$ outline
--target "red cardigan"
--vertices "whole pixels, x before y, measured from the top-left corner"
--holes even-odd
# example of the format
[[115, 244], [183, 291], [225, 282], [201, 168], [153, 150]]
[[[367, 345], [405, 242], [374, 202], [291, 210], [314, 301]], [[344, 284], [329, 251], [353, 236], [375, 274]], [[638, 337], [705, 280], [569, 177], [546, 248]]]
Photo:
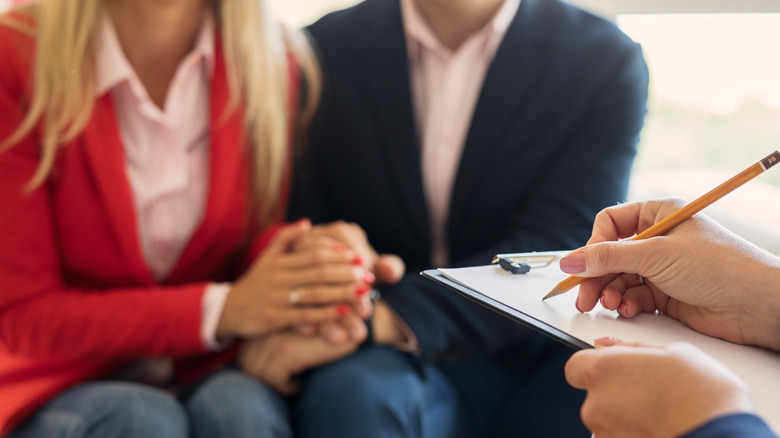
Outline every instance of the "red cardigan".
[[[22, 189], [40, 162], [37, 130], [0, 155], [0, 436], [6, 433], [21, 420], [61, 391], [78, 383], [107, 376], [137, 357], [167, 356], [177, 359], [178, 376], [193, 376], [228, 360], [233, 352], [207, 353], [200, 337], [201, 299], [205, 286], [211, 281], [229, 281], [237, 278], [240, 262], [267, 242], [274, 230], [269, 230], [249, 245], [248, 175], [243, 114], [238, 110], [221, 119], [229, 97], [222, 50], [217, 38], [216, 63], [211, 92], [210, 185], [205, 216], [164, 285], [156, 282], [142, 256], [130, 187], [124, 171], [124, 154], [110, 93], [98, 99], [85, 131], [58, 152], [52, 176], [45, 184], [26, 194]], [[6, 139], [21, 122], [30, 87], [30, 67], [34, 51], [34, 38], [0, 25], [0, 139]], [[290, 69], [294, 85], [291, 100], [297, 94], [297, 69]]]

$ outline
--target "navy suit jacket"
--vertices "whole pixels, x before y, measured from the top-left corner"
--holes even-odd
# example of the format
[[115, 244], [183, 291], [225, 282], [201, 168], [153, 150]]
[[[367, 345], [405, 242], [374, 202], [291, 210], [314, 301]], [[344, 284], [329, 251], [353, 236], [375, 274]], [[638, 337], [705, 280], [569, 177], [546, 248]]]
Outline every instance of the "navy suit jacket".
[[758, 416], [747, 414], [735, 414], [717, 418], [713, 420], [694, 431], [684, 436], [684, 438], [743, 438], [747, 437], [754, 438], [778, 438], [765, 423]]
[[[587, 243], [596, 212], [625, 199], [630, 169], [646, 110], [648, 71], [639, 47], [609, 22], [557, 0], [524, 0], [488, 70], [474, 113], [455, 181], [448, 225], [449, 256], [453, 266], [487, 264], [495, 253], [571, 249]], [[308, 28], [321, 55], [325, 92], [292, 185], [291, 218], [307, 216], [318, 222], [344, 219], [361, 225], [378, 252], [399, 254], [407, 263], [407, 274], [398, 285], [382, 288], [382, 297], [417, 335], [424, 358], [441, 357], [476, 351], [493, 352], [510, 346], [521, 352], [516, 343], [528, 339], [530, 331], [418, 275], [419, 271], [432, 267], [429, 259], [431, 236], [421, 173], [419, 135], [415, 127], [406, 44], [398, 0], [368, 0], [349, 9], [331, 13]]]

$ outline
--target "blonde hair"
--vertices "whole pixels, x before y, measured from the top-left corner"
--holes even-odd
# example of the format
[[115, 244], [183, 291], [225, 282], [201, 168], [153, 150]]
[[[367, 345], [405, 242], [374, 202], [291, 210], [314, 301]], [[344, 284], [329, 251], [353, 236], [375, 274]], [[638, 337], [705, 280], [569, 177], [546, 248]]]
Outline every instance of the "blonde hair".
[[[314, 112], [320, 89], [320, 80], [316, 60], [307, 42], [300, 33], [282, 28], [273, 18], [264, 1], [257, 0], [212, 1], [220, 26], [230, 93], [229, 112], [243, 105], [247, 130], [246, 137], [251, 149], [252, 161], [252, 205], [255, 225], [262, 227], [282, 218], [284, 206], [280, 196], [288, 170], [291, 121], [306, 123]], [[81, 133], [91, 116], [95, 100], [95, 51], [99, 34], [99, 19], [102, 13], [103, 0], [40, 0], [34, 4], [16, 8], [19, 13], [33, 17], [36, 23], [33, 27], [13, 18], [14, 14], [1, 17], [1, 23], [33, 35], [36, 39], [32, 96], [26, 116], [16, 131], [0, 144], [0, 151], [12, 147], [40, 123], [42, 127], [39, 166], [27, 186], [31, 189], [43, 183], [51, 173], [57, 149]], [[288, 51], [295, 59], [306, 77], [307, 102], [299, 119], [294, 116], [298, 113], [297, 102], [290, 103], [290, 81]]]

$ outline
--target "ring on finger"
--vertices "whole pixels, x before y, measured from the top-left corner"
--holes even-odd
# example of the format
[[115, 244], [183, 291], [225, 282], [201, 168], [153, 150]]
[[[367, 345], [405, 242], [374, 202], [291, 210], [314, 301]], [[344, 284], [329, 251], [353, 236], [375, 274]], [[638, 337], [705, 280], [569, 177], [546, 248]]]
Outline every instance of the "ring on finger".
[[296, 305], [301, 301], [303, 296], [303, 292], [301, 288], [297, 287], [290, 291], [288, 297], [289, 301], [292, 305]]

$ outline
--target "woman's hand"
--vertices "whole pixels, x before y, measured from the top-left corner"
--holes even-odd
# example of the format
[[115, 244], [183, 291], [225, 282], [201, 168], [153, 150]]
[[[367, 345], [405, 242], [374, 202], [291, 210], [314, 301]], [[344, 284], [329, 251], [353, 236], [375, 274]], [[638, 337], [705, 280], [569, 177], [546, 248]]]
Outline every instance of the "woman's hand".
[[[314, 226], [311, 233], [298, 242], [297, 248], [323, 244], [328, 241], [334, 245], [340, 245], [355, 252], [363, 265], [375, 275], [378, 284], [393, 284], [399, 281], [405, 272], [405, 264], [397, 255], [389, 254], [378, 254], [370, 244], [364, 231], [358, 224], [341, 221], [337, 221], [327, 224]], [[317, 239], [325, 236], [328, 240]]]
[[655, 347], [626, 344], [607, 339], [596, 341], [596, 349], [582, 350], [574, 354], [566, 364], [565, 371], [567, 381], [576, 388], [587, 390], [587, 395], [581, 410], [581, 416], [585, 425], [597, 438], [626, 437], [665, 437], [680, 436], [717, 417], [728, 414], [754, 411], [744, 382], [726, 367], [694, 346], [686, 343], [677, 343], [664, 347]]
[[591, 239], [588, 244], [561, 260], [561, 270], [571, 274], [591, 278], [580, 284], [577, 307], [580, 311], [589, 311], [600, 301], [603, 307], [614, 310], [629, 318], [640, 312], [653, 312], [657, 310], [683, 322], [700, 332], [737, 343], [756, 345], [780, 351], [780, 337], [770, 335], [780, 332], [780, 301], [776, 292], [780, 279], [780, 261], [774, 256], [738, 237], [702, 214], [698, 214], [679, 225], [665, 235], [637, 241], [618, 241], [638, 234], [678, 209], [684, 203], [679, 200], [663, 200], [621, 205], [603, 210], [596, 218]]
[[300, 221], [282, 228], [268, 246], [243, 276], [234, 284], [227, 297], [217, 329], [217, 336], [236, 336], [246, 338], [261, 336], [273, 331], [300, 325], [317, 324], [336, 320], [348, 314], [352, 308], [363, 306], [362, 301], [375, 278], [367, 269], [356, 262], [355, 253], [323, 245], [313, 245], [293, 251], [294, 244], [310, 231], [311, 226], [308, 221]]
[[[365, 267], [375, 274], [377, 284], [392, 284], [400, 280], [404, 273], [405, 266], [402, 260], [396, 255], [378, 255], [368, 241], [365, 233], [357, 224], [337, 221], [328, 224], [314, 226], [311, 232], [304, 236], [296, 242], [295, 249], [300, 250], [326, 246], [345, 252], [352, 251], [355, 255], [355, 263]], [[299, 333], [312, 334], [317, 333], [327, 341], [335, 345], [345, 342], [362, 342], [366, 335], [366, 327], [362, 321], [351, 318], [343, 318], [336, 321], [328, 321], [317, 326], [307, 325], [299, 325], [297, 329]], [[373, 314], [373, 307], [367, 293], [352, 308], [351, 312], [364, 320]], [[383, 330], [374, 334], [384, 334]]]

